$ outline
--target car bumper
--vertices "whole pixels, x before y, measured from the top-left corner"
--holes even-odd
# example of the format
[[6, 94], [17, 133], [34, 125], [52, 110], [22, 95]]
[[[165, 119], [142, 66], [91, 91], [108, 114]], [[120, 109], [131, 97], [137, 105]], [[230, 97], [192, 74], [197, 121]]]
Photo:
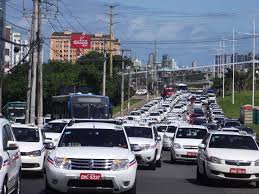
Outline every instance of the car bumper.
[[156, 149], [150, 149], [146, 150], [137, 152], [134, 152], [137, 160], [138, 164], [148, 164], [152, 162], [155, 158]]
[[[259, 167], [251, 166], [237, 166], [217, 164], [207, 162], [206, 167], [206, 173], [208, 177], [208, 178], [213, 179], [229, 180], [248, 181], [259, 181]], [[230, 169], [232, 168], [237, 168], [244, 169], [246, 170], [246, 174], [236, 174], [230, 173]]]
[[42, 171], [44, 166], [44, 156], [42, 153], [42, 155], [38, 157], [22, 156], [21, 157], [22, 167], [22, 171]]
[[[46, 175], [48, 183], [50, 187], [60, 192], [67, 192], [86, 191], [95, 192], [93, 191], [108, 192], [117, 193], [124, 192], [132, 188], [135, 182], [136, 172], [137, 168], [137, 164], [130, 167], [126, 170], [118, 171], [104, 171], [70, 170], [66, 170], [57, 168], [50, 164], [46, 169]], [[80, 173], [92, 173], [101, 174], [101, 180], [96, 181], [86, 180], [80, 180]]]
[[195, 161], [197, 160], [197, 156], [198, 150], [196, 149], [172, 149], [172, 155], [174, 160], [182, 160], [191, 161]]

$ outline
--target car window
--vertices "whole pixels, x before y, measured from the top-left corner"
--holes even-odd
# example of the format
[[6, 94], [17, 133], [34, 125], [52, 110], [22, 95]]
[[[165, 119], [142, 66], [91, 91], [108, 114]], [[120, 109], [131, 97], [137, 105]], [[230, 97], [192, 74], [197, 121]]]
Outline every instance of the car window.
[[5, 125], [4, 128], [5, 129], [8, 140], [9, 141], [14, 141], [14, 137], [12, 133], [11, 129], [9, 125]]
[[2, 135], [3, 147], [4, 151], [7, 147], [8, 139], [5, 128], [3, 128], [2, 131]]
[[176, 135], [176, 138], [194, 139], [202, 139], [206, 136], [207, 132], [208, 131], [204, 129], [194, 128], [179, 128]]
[[128, 137], [136, 137], [145, 138], [149, 138], [153, 139], [153, 136], [151, 127], [139, 127], [129, 126], [125, 126], [125, 129]]
[[22, 142], [38, 142], [40, 141], [40, 137], [39, 130], [36, 128], [25, 128], [17, 127], [13, 127], [13, 131], [15, 135], [17, 141]]
[[169, 133], [175, 133], [175, 132], [177, 128], [176, 126], [168, 126], [167, 131]]
[[43, 127], [42, 131], [45, 133], [61, 133], [66, 125], [66, 123], [48, 123]]

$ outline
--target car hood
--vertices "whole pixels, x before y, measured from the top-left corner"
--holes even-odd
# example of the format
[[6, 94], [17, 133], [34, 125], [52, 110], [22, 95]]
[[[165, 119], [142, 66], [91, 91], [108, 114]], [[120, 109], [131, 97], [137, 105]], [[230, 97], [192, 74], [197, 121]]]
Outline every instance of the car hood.
[[61, 158], [65, 157], [68, 158], [87, 159], [128, 159], [129, 157], [129, 152], [131, 152], [127, 149], [114, 147], [57, 147], [54, 153], [55, 157], [59, 157]]
[[202, 139], [192, 139], [180, 138], [176, 138], [175, 140], [174, 138], [174, 143], [180, 143], [178, 144], [183, 145], [198, 146], [200, 143], [201, 145]]
[[52, 140], [59, 139], [59, 138], [61, 134], [60, 133], [56, 133], [46, 132], [48, 133], [44, 133], [46, 138], [51, 138]]
[[217, 157], [221, 159], [228, 160], [237, 160], [250, 161], [254, 161], [259, 160], [259, 151], [257, 150], [239, 150], [231, 149], [213, 148], [209, 148], [208, 153], [209, 156], [213, 156]]
[[130, 144], [138, 144], [139, 145], [144, 144], [148, 144], [152, 145], [156, 143], [155, 142], [153, 139], [149, 138], [143, 138], [133, 137], [129, 137], [129, 140]]
[[29, 152], [38, 150], [42, 150], [43, 146], [43, 143], [39, 142], [17, 142], [18, 145], [21, 152]]

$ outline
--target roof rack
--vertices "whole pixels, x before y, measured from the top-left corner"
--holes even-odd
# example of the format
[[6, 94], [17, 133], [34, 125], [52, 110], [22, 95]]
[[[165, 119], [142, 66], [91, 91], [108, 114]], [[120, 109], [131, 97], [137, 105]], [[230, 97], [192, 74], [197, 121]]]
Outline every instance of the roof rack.
[[118, 125], [122, 125], [122, 122], [118, 120], [114, 119], [71, 119], [71, 120], [68, 124], [68, 126], [72, 126], [75, 123], [88, 123], [92, 122], [99, 123], [106, 123]]

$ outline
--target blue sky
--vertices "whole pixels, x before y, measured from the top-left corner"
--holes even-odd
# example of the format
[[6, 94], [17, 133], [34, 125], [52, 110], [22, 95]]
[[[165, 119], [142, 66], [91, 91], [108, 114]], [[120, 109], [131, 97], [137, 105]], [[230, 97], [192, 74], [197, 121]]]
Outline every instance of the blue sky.
[[[259, 0], [156, 0], [122, 0], [118, 1], [108, 0], [59, 0], [59, 9], [60, 13], [57, 16], [58, 20], [53, 18], [48, 14], [49, 19], [44, 21], [44, 37], [49, 37], [53, 29], [60, 31], [63, 29], [67, 29], [75, 31], [86, 31], [89, 33], [101, 32], [108, 33], [108, 16], [105, 14], [109, 11], [105, 4], [120, 4], [114, 11], [119, 14], [113, 18], [117, 23], [114, 27], [115, 36], [121, 40], [123, 48], [130, 49], [133, 51], [129, 55], [135, 56], [146, 63], [149, 53], [154, 51], [154, 44], [145, 45], [141, 44], [127, 44], [123, 41], [150, 41], [161, 40], [165, 41], [192, 40], [214, 40], [227, 39], [232, 37], [232, 30], [234, 26], [238, 32], [252, 32], [252, 17], [259, 14]], [[168, 44], [158, 45], [158, 59], [160, 59], [163, 53], [175, 58], [179, 66], [190, 66], [193, 60], [197, 60], [199, 65], [210, 64], [214, 62], [214, 57], [219, 47], [219, 42], [209, 42], [211, 43], [187, 44]], [[21, 1], [13, 0], [9, 0], [7, 8], [7, 19], [23, 27], [28, 28], [29, 24], [22, 16], [17, 9], [22, 10], [23, 8]], [[250, 51], [252, 47], [252, 39], [240, 40], [236, 43], [236, 51], [245, 53]], [[225, 46], [226, 53], [232, 53], [231, 41], [226, 41]], [[25, 9], [30, 11], [32, 2], [31, 0], [25, 0]], [[45, 61], [48, 57], [48, 48], [46, 45], [44, 51]], [[259, 15], [256, 20], [259, 32]], [[17, 28], [16, 31], [20, 31], [25, 35], [27, 33]], [[239, 37], [245, 36], [239, 33], [235, 35]], [[49, 1], [54, 2], [57, 0], [50, 0]], [[75, 21], [76, 17], [79, 22]]]

